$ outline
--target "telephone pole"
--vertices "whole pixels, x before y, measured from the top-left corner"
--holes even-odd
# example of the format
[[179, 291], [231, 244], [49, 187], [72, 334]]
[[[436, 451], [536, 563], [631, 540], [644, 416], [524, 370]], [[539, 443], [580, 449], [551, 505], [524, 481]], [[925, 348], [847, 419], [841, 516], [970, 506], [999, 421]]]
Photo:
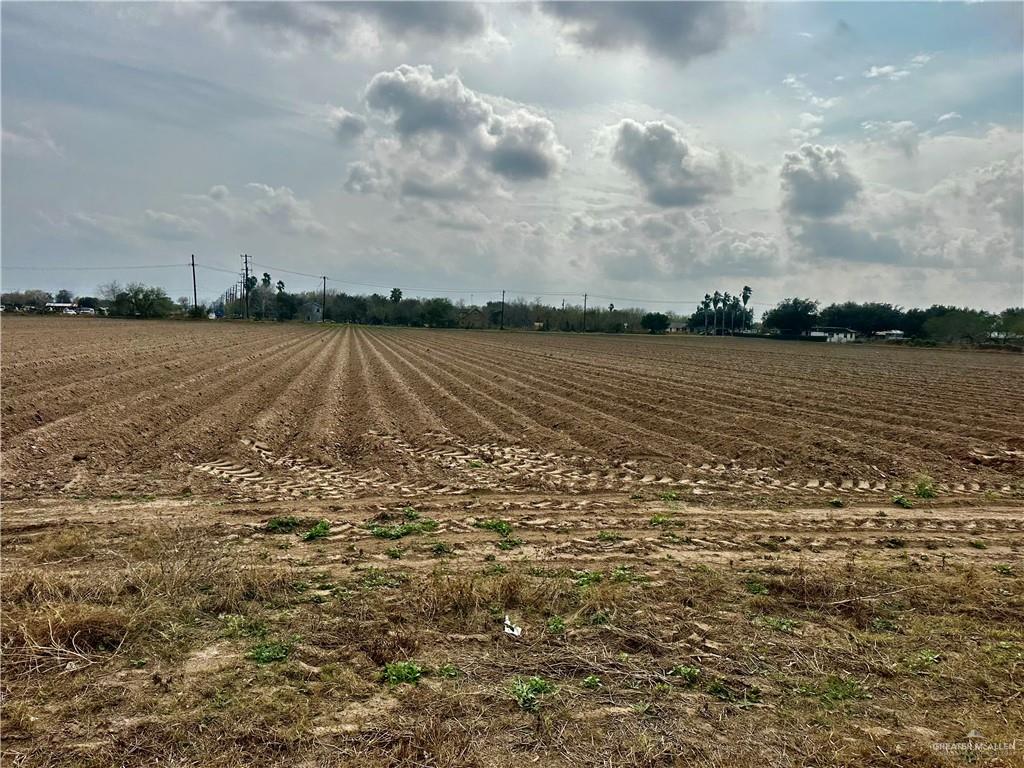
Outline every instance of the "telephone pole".
[[321, 323], [325, 322], [326, 308], [326, 283], [327, 277], [322, 275], [323, 285], [322, 296], [321, 319]]
[[193, 308], [198, 307], [197, 294], [196, 280], [195, 267], [195, 258], [193, 253], [191, 256], [191, 263], [193, 286]]
[[244, 286], [243, 290], [244, 306], [244, 311], [245, 319], [249, 319], [249, 258], [247, 254], [243, 254], [241, 257], [244, 263]]
[[505, 299], [505, 292], [506, 291], [502, 290], [501, 306], [500, 317], [500, 330], [503, 330], [504, 326], [504, 321]]
[[586, 332], [587, 305], [587, 299], [588, 297], [586, 293], [584, 295], [583, 316], [582, 323], [583, 329], [582, 327], [583, 332]]

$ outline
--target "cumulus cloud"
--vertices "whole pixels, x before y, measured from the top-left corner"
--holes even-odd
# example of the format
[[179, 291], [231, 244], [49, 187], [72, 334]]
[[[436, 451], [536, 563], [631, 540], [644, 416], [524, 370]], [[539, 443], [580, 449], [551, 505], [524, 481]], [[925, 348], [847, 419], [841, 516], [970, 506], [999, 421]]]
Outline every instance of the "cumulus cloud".
[[275, 187], [260, 183], [248, 183], [246, 187], [257, 192], [259, 196], [249, 207], [252, 215], [261, 222], [280, 232], [318, 237], [326, 234], [327, 230], [314, 216], [309, 201], [297, 199], [292, 189], [285, 186]]
[[1019, 242], [1024, 224], [1024, 158], [1019, 154], [1012, 158], [989, 165], [976, 171], [974, 177], [977, 202], [997, 215], [1004, 226], [1013, 232]]
[[796, 216], [822, 219], [842, 213], [861, 193], [862, 182], [847, 165], [845, 153], [839, 148], [805, 144], [796, 152], [786, 153], [780, 174], [782, 182], [783, 206], [788, 213]]
[[246, 185], [241, 193], [234, 195], [226, 185], [214, 185], [204, 194], [184, 194], [187, 220], [209, 222], [220, 220], [237, 229], [244, 229], [254, 226], [260, 226], [269, 231], [284, 235], [295, 235], [311, 237], [321, 237], [327, 233], [327, 228], [316, 219], [309, 201], [297, 197], [293, 190], [286, 186], [276, 187], [262, 183], [253, 182]]
[[570, 239], [581, 245], [608, 277], [618, 280], [634, 280], [671, 279], [717, 275], [752, 276], [778, 274], [784, 269], [785, 257], [776, 238], [772, 234], [756, 231], [742, 231], [725, 224], [716, 210], [708, 208], [686, 209], [643, 214], [629, 213], [622, 216], [601, 217], [585, 212], [574, 214], [568, 233]]
[[795, 240], [811, 253], [816, 255], [842, 259], [846, 261], [899, 264], [906, 260], [906, 256], [899, 242], [893, 236], [871, 232], [848, 223], [822, 220], [802, 221], [792, 230]]
[[830, 260], [891, 265], [901, 267], [957, 270], [960, 275], [969, 275], [978, 270], [1000, 270], [1003, 274], [1024, 277], [1020, 255], [1024, 245], [1024, 179], [1021, 155], [1013, 157], [946, 178], [921, 193], [877, 186], [861, 195], [860, 205], [837, 218], [790, 216], [785, 222], [797, 256], [810, 261]]
[[749, 9], [741, 3], [625, 2], [570, 2], [546, 2], [539, 5], [541, 11], [556, 21], [565, 35], [575, 43], [585, 48], [599, 50], [641, 49], [651, 55], [678, 62], [686, 62], [696, 57], [712, 53], [726, 46], [731, 39], [748, 28], [750, 24]]
[[423, 199], [460, 199], [488, 192], [505, 193], [505, 184], [547, 180], [559, 174], [570, 154], [559, 140], [553, 122], [527, 107], [477, 93], [466, 86], [455, 73], [437, 77], [430, 66], [404, 66], [376, 74], [369, 82], [363, 95], [368, 108], [379, 114], [395, 137], [376, 141], [372, 162], [359, 161], [349, 167], [345, 188], [353, 192], [376, 192]]
[[612, 150], [612, 160], [639, 184], [647, 200], [656, 205], [665, 207], [697, 205], [716, 195], [730, 191], [733, 183], [733, 164], [726, 155], [693, 146], [673, 127], [661, 121], [642, 123], [626, 118], [612, 128], [614, 139]]
[[921, 136], [916, 125], [911, 121], [866, 121], [862, 125], [870, 140], [881, 143], [899, 150], [909, 159], [917, 155]]
[[805, 143], [821, 134], [821, 127], [825, 121], [823, 116], [807, 112], [799, 114], [798, 120], [799, 124], [796, 128], [790, 129], [790, 137], [799, 144]]
[[954, 111], [949, 112], [941, 115], [937, 118], [937, 123], [943, 123], [952, 120], [962, 119], [962, 115]]
[[361, 41], [361, 32], [368, 30], [379, 38], [384, 37], [400, 40], [415, 38], [444, 42], [466, 40], [483, 34], [487, 28], [487, 18], [481, 6], [475, 3], [423, 2], [358, 2], [336, 3], [288, 2], [239, 2], [217, 4], [212, 8], [225, 24], [238, 23], [257, 28], [272, 36], [275, 42], [286, 46], [323, 45], [342, 50], [354, 49]]
[[368, 194], [382, 192], [384, 185], [383, 172], [379, 165], [360, 161], [356, 161], [348, 165], [346, 178], [343, 185], [346, 191], [357, 194]]
[[365, 117], [352, 113], [341, 107], [332, 110], [328, 119], [330, 125], [337, 140], [342, 143], [348, 143], [362, 136], [367, 131], [367, 122]]

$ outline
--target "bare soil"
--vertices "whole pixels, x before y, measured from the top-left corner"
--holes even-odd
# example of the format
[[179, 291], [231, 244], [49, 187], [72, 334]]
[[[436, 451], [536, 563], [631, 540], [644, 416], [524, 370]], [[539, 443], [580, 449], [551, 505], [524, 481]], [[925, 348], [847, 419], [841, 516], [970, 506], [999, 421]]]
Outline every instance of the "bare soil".
[[[1024, 765], [1024, 408], [1019, 355], [682, 337], [616, 337], [259, 324], [126, 322], [98, 319], [4, 318], [2, 328], [3, 761], [15, 765], [669, 766]], [[522, 636], [504, 632], [506, 615]]]

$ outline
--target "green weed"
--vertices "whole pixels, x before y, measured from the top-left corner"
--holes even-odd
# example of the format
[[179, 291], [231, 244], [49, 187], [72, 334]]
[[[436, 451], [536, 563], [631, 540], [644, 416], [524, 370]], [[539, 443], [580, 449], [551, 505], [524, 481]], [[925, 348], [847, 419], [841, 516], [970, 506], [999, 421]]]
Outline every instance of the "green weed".
[[292, 645], [290, 644], [275, 642], [264, 642], [253, 646], [247, 654], [247, 658], [254, 661], [258, 664], [267, 664], [282, 661], [288, 657], [292, 649]]
[[540, 702], [540, 697], [555, 692], [555, 685], [541, 677], [534, 676], [526, 679], [518, 678], [512, 682], [511, 694], [523, 711], [536, 712]]
[[686, 684], [691, 686], [697, 683], [701, 674], [700, 668], [684, 665], [678, 665], [671, 668], [668, 673], [670, 676], [677, 677]]
[[917, 480], [913, 489], [913, 493], [917, 498], [930, 499], [937, 497], [937, 492], [934, 481], [926, 475], [922, 475]]
[[268, 533], [278, 534], [279, 533], [285, 534], [292, 533], [302, 525], [301, 521], [295, 516], [276, 516], [270, 518], [264, 526], [264, 531]]
[[326, 537], [330, 532], [330, 525], [328, 521], [324, 520], [320, 520], [310, 529], [306, 533], [303, 537], [303, 540], [310, 541]]
[[437, 521], [427, 518], [424, 518], [390, 525], [371, 524], [369, 528], [370, 532], [374, 537], [392, 540], [396, 540], [406, 536], [435, 531], [438, 526]]
[[511, 524], [506, 521], [498, 519], [491, 519], [482, 521], [476, 523], [476, 527], [481, 529], [490, 530], [497, 533], [503, 537], [507, 537], [511, 535], [513, 529]]
[[419, 665], [412, 661], [401, 661], [386, 663], [382, 675], [383, 680], [391, 685], [396, 685], [405, 683], [416, 684], [422, 676], [424, 670]]
[[565, 633], [565, 620], [558, 616], [551, 616], [546, 623], [547, 632], [554, 635], [560, 635]]

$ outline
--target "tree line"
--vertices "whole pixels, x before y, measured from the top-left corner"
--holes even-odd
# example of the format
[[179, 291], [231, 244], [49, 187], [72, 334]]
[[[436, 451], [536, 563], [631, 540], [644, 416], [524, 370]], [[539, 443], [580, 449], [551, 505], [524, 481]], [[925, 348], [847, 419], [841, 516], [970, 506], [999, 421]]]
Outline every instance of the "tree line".
[[762, 330], [787, 335], [801, 335], [816, 327], [848, 328], [863, 336], [872, 336], [883, 331], [901, 331], [906, 338], [945, 342], [962, 342], [979, 343], [994, 339], [1024, 336], [1024, 308], [1009, 308], [998, 314], [970, 308], [941, 305], [933, 305], [925, 309], [914, 308], [906, 309], [887, 303], [870, 302], [862, 303], [852, 302], [834, 303], [820, 309], [820, 303], [811, 299], [797, 297], [784, 300], [766, 312], [761, 323]]
[[564, 302], [554, 306], [537, 299], [517, 299], [471, 304], [442, 297], [406, 297], [398, 287], [386, 294], [359, 295], [330, 290], [325, 294], [317, 291], [289, 291], [285, 283], [266, 273], [250, 277], [247, 296], [231, 296], [206, 305], [193, 306], [187, 296], [173, 301], [162, 288], [135, 282], [122, 285], [116, 281], [99, 286], [96, 296], [75, 297], [68, 289], [52, 293], [38, 289], [2, 293], [0, 300], [8, 309], [42, 311], [48, 302], [75, 303], [118, 317], [158, 318], [174, 316], [244, 318], [259, 320], [290, 321], [312, 317], [338, 323], [451, 328], [494, 328], [613, 333], [662, 333], [670, 329], [702, 334], [778, 334], [797, 337], [818, 326], [847, 328], [867, 337], [882, 331], [901, 331], [906, 338], [943, 342], [983, 342], [995, 338], [1024, 336], [1024, 308], [1010, 308], [998, 314], [969, 308], [940, 305], [907, 309], [887, 303], [833, 303], [822, 308], [817, 300], [796, 297], [786, 299], [764, 313], [761, 321], [756, 323], [750, 301], [753, 291], [748, 285], [735, 293], [717, 290], [707, 293], [693, 313], [649, 312], [641, 308]]

